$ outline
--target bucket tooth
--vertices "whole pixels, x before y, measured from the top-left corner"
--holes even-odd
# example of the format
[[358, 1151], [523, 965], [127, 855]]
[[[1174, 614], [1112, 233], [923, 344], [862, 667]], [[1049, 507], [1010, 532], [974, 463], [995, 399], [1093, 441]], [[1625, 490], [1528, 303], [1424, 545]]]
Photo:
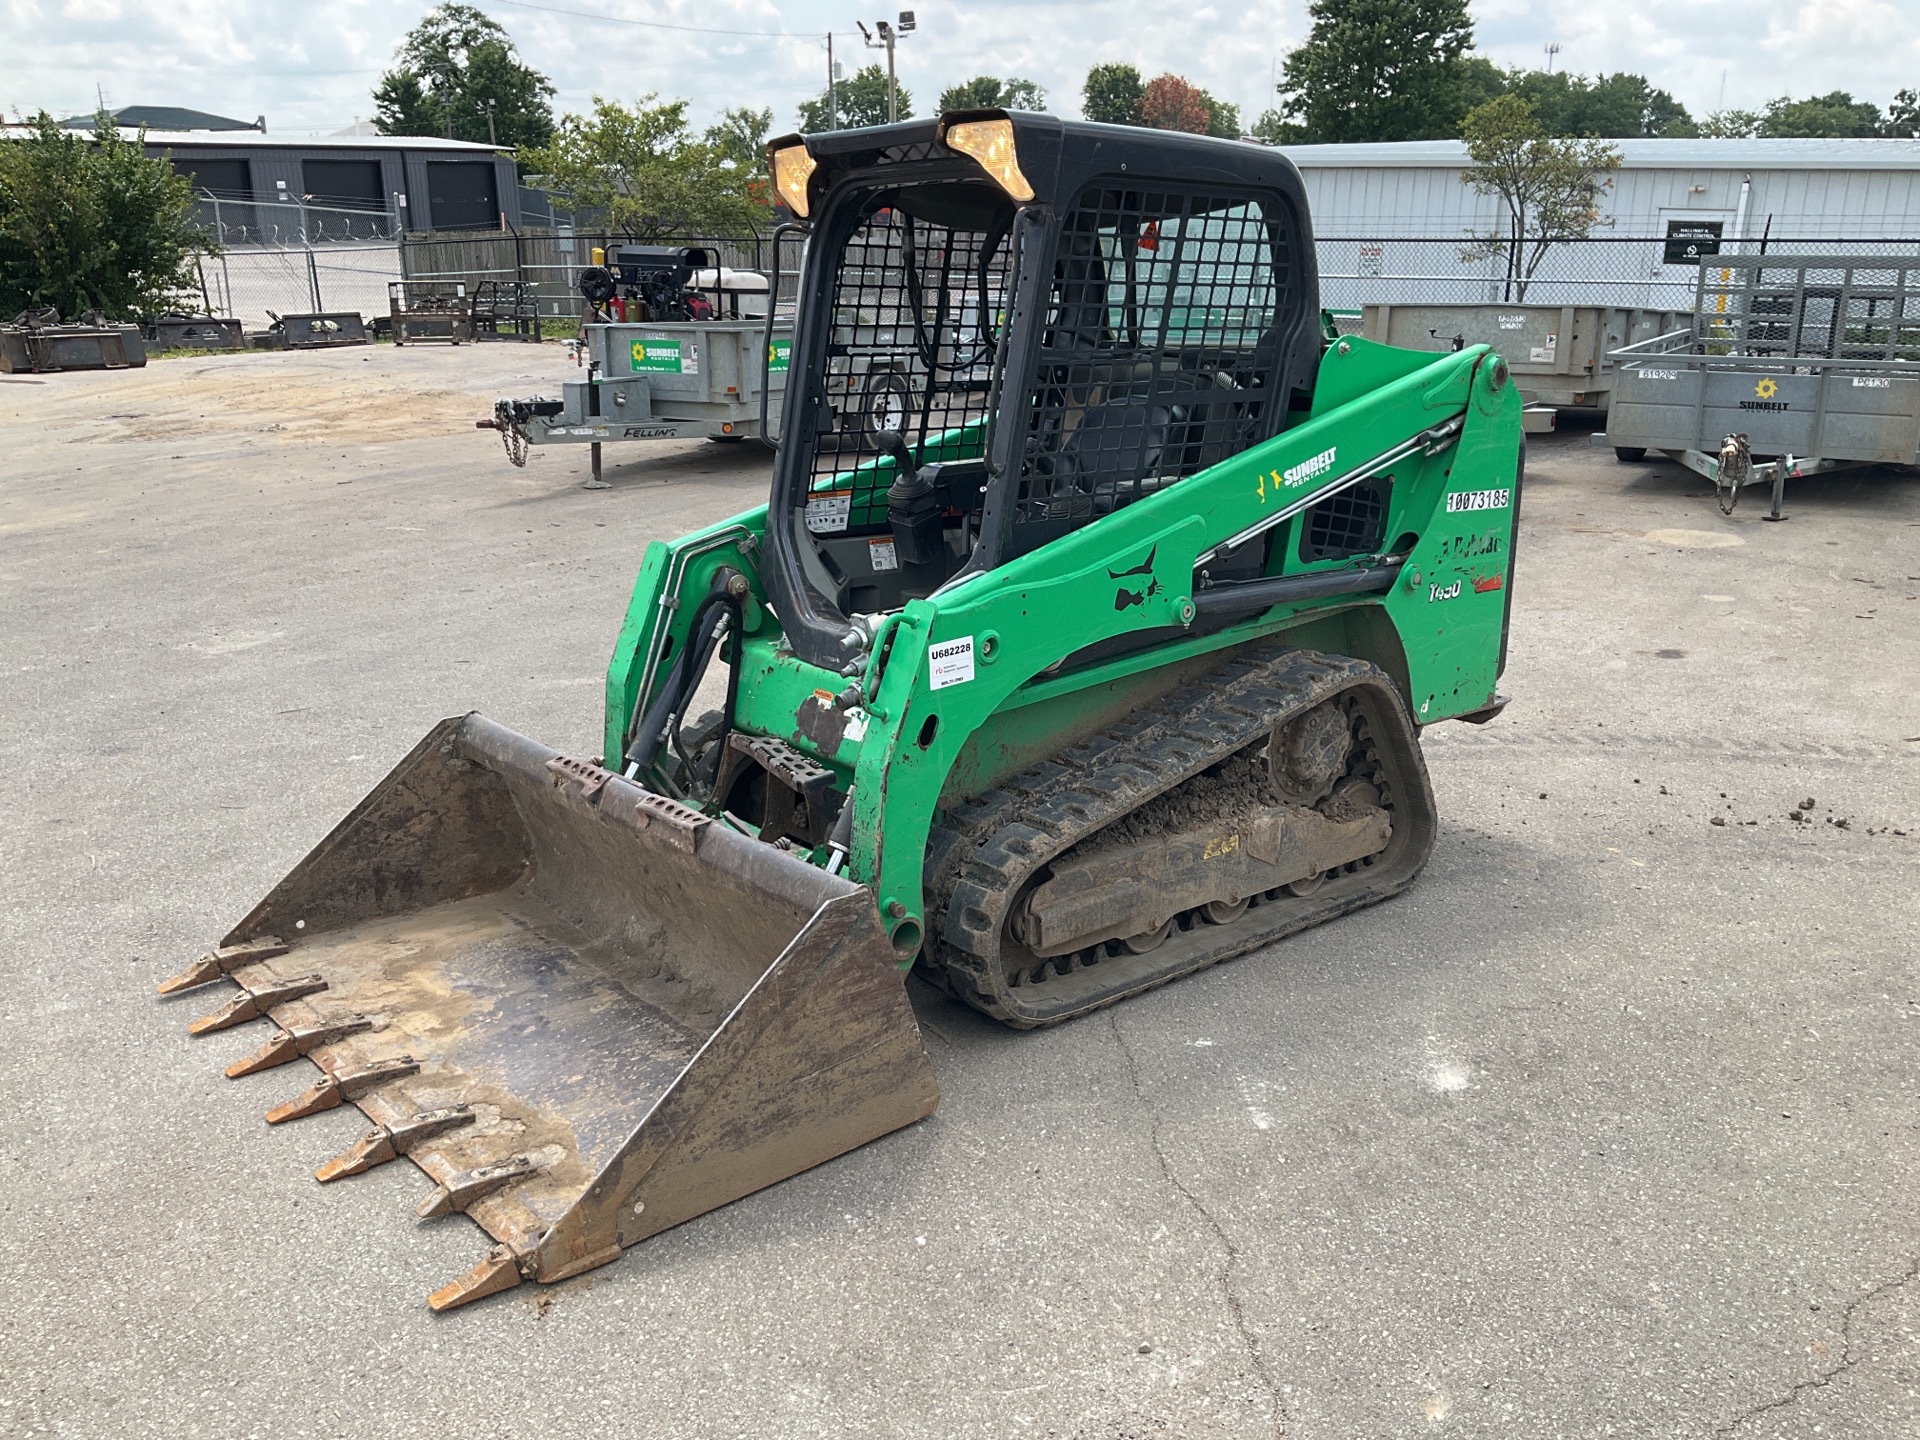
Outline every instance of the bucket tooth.
[[235, 968], [286, 953], [291, 946], [277, 938], [265, 937], [260, 939], [222, 947], [205, 954], [181, 972], [159, 983], [156, 987], [157, 994], [172, 994], [209, 983], [231, 973]]
[[244, 993], [220, 1009], [190, 1022], [189, 1034], [198, 1035], [226, 1029], [266, 1015], [274, 1006], [328, 989], [328, 983], [316, 973], [294, 979], [283, 980], [275, 979], [257, 987], [243, 985]]
[[236, 1078], [287, 1063], [317, 1048], [374, 1028], [374, 1021], [362, 1015], [347, 1015], [312, 1025], [283, 1029], [253, 1053], [229, 1065], [224, 1072], [228, 1078]]
[[378, 1126], [366, 1134], [343, 1154], [328, 1162], [315, 1172], [317, 1181], [325, 1183], [359, 1173], [397, 1158], [415, 1145], [450, 1130], [474, 1123], [477, 1117], [469, 1106], [463, 1104], [424, 1112], [387, 1126]]
[[517, 1286], [522, 1279], [519, 1261], [510, 1247], [503, 1244], [493, 1248], [485, 1258], [471, 1269], [428, 1296], [428, 1304], [435, 1312], [448, 1310]]
[[464, 1212], [470, 1205], [516, 1181], [532, 1175], [539, 1168], [529, 1156], [521, 1154], [499, 1163], [470, 1170], [442, 1183], [417, 1211], [418, 1219], [437, 1218], [457, 1211]]
[[418, 1073], [420, 1066], [410, 1055], [384, 1060], [359, 1069], [339, 1071], [325, 1075], [301, 1095], [268, 1111], [265, 1118], [269, 1124], [278, 1124], [331, 1109], [355, 1099], [378, 1085]]

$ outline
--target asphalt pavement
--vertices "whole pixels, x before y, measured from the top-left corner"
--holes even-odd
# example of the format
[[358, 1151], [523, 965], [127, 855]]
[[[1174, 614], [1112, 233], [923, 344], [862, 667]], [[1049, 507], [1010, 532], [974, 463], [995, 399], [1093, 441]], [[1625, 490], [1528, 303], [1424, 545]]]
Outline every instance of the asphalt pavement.
[[1755, 499], [1723, 518], [1703, 481], [1669, 463], [1623, 465], [1577, 432], [1535, 439], [1517, 556], [1508, 711], [1484, 729], [1446, 723], [1425, 736], [1444, 824], [1431, 866], [1405, 896], [1054, 1031], [1018, 1035], [915, 987], [943, 1104], [931, 1120], [653, 1239], [585, 1278], [433, 1316], [422, 1301], [486, 1248], [467, 1220], [414, 1221], [428, 1181], [404, 1163], [323, 1190], [310, 1171], [365, 1128], [351, 1108], [269, 1130], [260, 1112], [293, 1090], [285, 1070], [228, 1082], [219, 1069], [258, 1037], [185, 1035], [206, 996], [158, 1002], [152, 985], [212, 943], [441, 717], [472, 709], [576, 754], [596, 754], [603, 670], [644, 546], [764, 499], [766, 452], [704, 443], [608, 448], [609, 491], [585, 492], [585, 450], [539, 452], [519, 471], [473, 423], [496, 397], [559, 383], [559, 349], [504, 345], [157, 361], [143, 371], [0, 383], [0, 1434], [249, 1437], [450, 1435], [1256, 1437], [1920, 1435], [1920, 983], [1920, 477], [1885, 470], [1791, 483], [1782, 526]]

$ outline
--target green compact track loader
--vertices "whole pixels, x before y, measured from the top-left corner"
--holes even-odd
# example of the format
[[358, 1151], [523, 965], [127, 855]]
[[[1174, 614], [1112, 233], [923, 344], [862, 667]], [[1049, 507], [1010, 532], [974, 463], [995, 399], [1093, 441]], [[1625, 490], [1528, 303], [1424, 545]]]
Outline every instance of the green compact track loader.
[[1305, 196], [1296, 168], [1273, 149], [1178, 134], [977, 111], [774, 142], [772, 181], [789, 216], [775, 244], [803, 245], [785, 406], [768, 504], [646, 553], [606, 678], [604, 757], [571, 759], [475, 715], [444, 721], [212, 951], [161, 990], [227, 979], [239, 988], [195, 1033], [265, 1017], [272, 1033], [231, 1075], [306, 1057], [318, 1076], [270, 1122], [353, 1103], [374, 1128], [317, 1174], [330, 1181], [406, 1155], [435, 1183], [421, 1216], [464, 1211], [498, 1242], [483, 1261], [430, 1297], [436, 1309], [605, 1264], [631, 1244], [927, 1116], [939, 1098], [906, 989], [907, 971], [1016, 1028], [1059, 1023], [1396, 894], [1421, 871], [1437, 829], [1420, 728], [1498, 713], [1522, 472], [1521, 397], [1487, 346], [1435, 357], [1327, 333]]

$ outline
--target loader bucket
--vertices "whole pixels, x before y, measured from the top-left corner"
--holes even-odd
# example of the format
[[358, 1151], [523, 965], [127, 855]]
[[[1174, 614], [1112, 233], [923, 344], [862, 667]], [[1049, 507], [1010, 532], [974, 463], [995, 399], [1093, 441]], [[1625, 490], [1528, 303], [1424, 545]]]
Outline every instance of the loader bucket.
[[309, 1089], [268, 1112], [274, 1124], [352, 1102], [376, 1127], [316, 1174], [331, 1181], [405, 1154], [436, 1183], [421, 1218], [463, 1210], [498, 1242], [483, 1262], [429, 1298], [439, 1310], [530, 1280], [557, 1281], [617, 1258], [621, 1248], [827, 1160], [932, 1113], [939, 1095], [872, 893], [585, 762], [567, 759], [477, 715], [445, 720], [207, 956], [159, 988], [164, 994], [227, 978], [240, 992], [193, 1026], [197, 1034], [266, 1017], [273, 1033], [227, 1071], [235, 1076], [305, 1057], [322, 1072]]

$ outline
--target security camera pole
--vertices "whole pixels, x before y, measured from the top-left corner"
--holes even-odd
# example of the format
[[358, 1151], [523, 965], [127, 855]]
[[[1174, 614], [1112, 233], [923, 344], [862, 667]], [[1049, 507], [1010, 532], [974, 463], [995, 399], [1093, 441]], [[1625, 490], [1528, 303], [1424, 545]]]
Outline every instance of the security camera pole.
[[898, 15], [897, 30], [894, 24], [881, 19], [875, 22], [876, 34], [868, 31], [865, 22], [855, 21], [867, 46], [876, 49], [884, 48], [887, 55], [888, 85], [888, 123], [895, 123], [898, 118], [898, 92], [895, 64], [895, 48], [897, 39], [917, 29], [914, 11], [900, 11]]

